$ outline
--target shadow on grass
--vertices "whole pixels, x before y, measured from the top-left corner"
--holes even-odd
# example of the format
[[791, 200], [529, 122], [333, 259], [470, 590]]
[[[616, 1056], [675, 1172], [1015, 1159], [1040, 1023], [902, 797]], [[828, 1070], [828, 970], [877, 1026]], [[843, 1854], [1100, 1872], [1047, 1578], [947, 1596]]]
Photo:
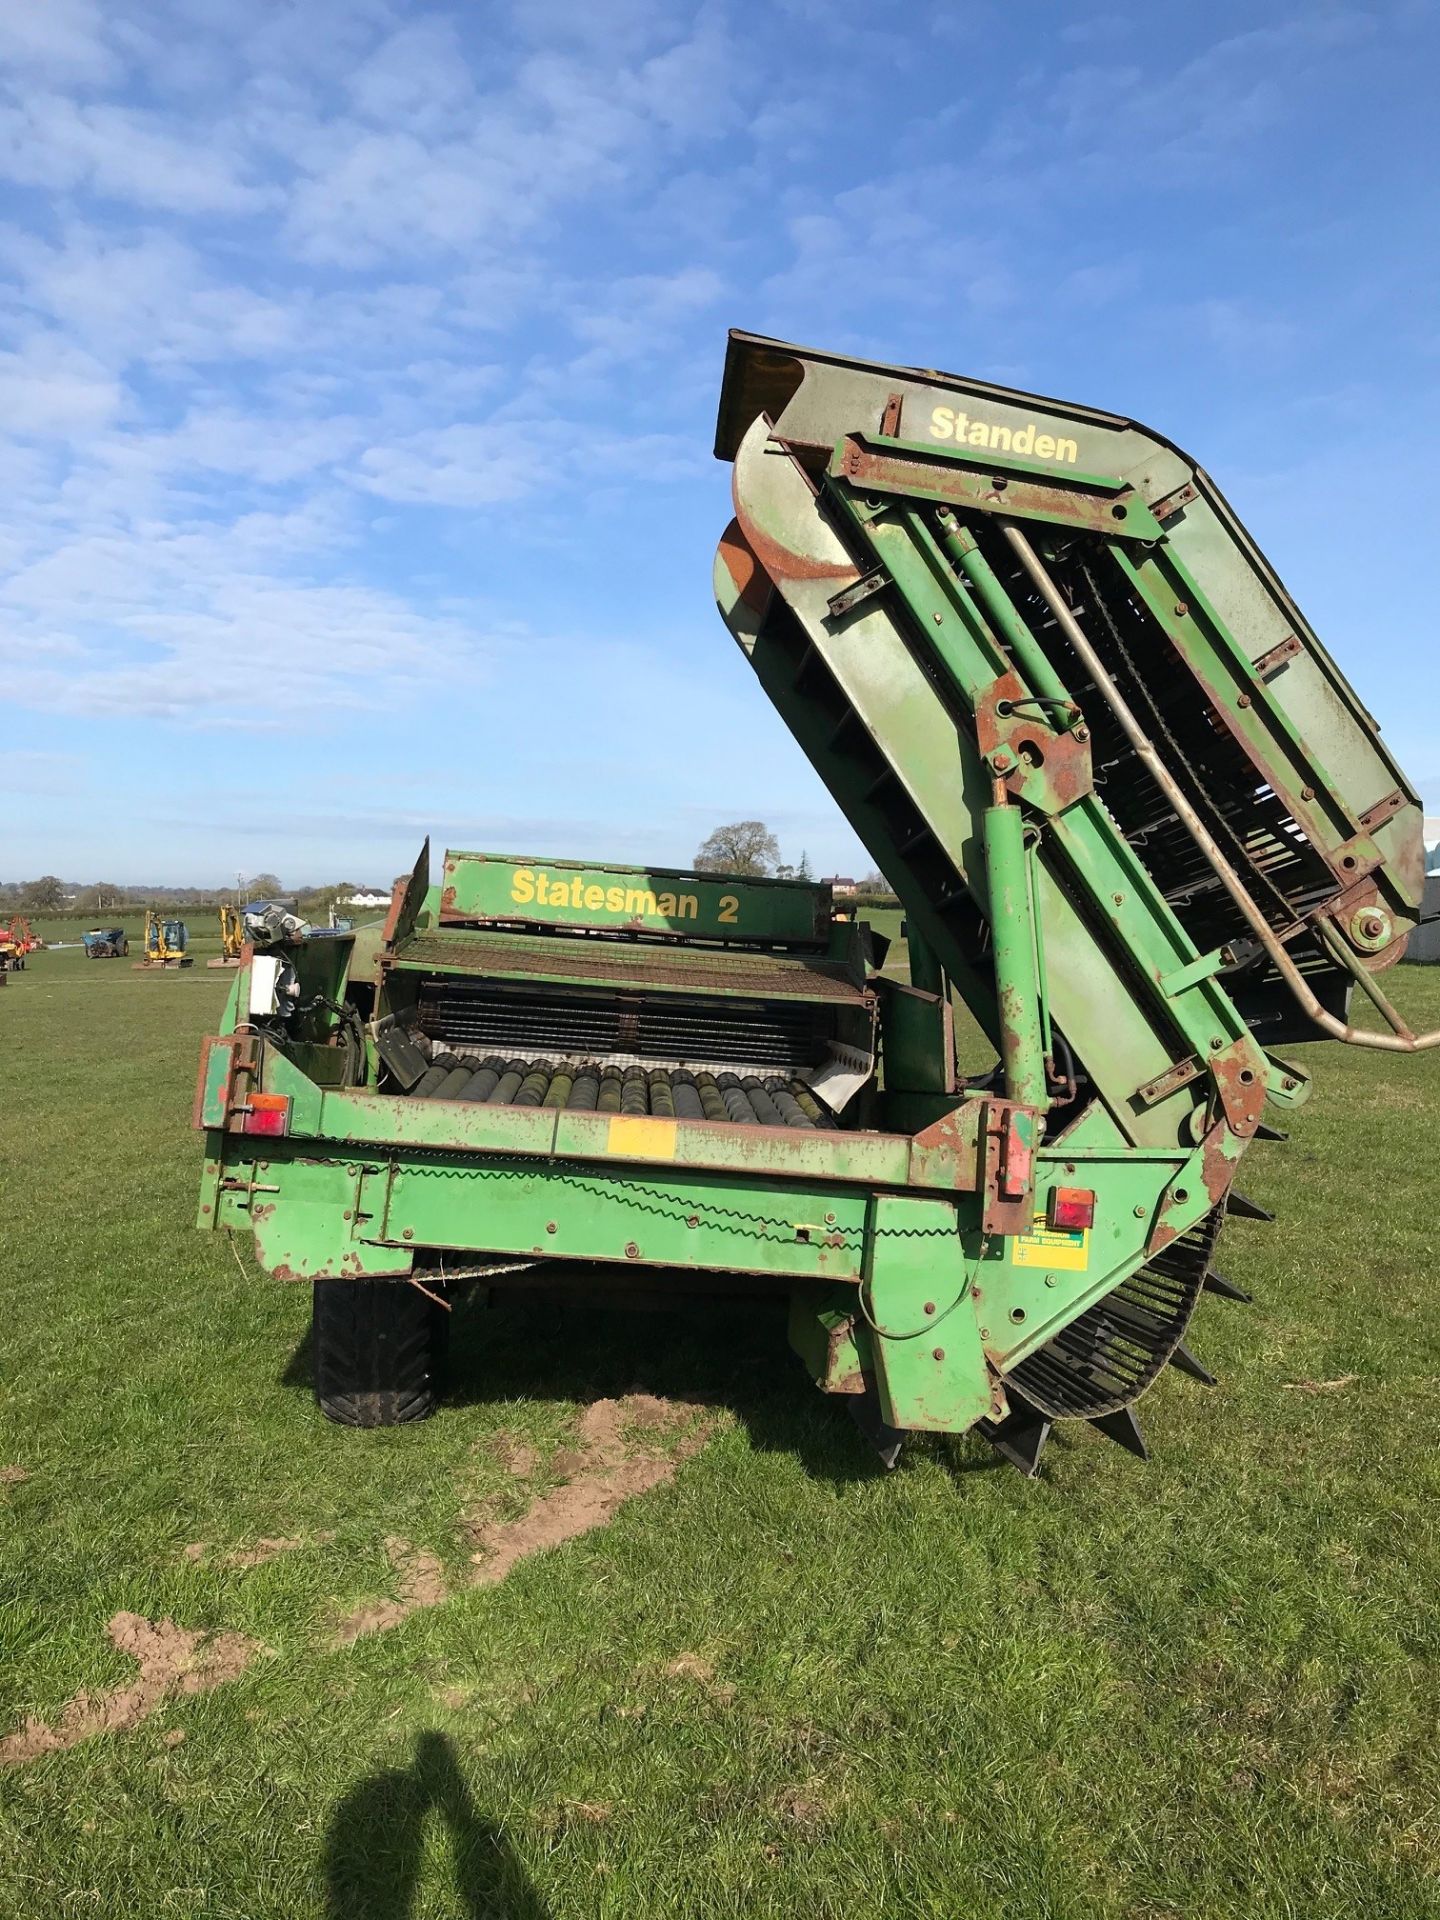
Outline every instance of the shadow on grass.
[[476, 1810], [449, 1739], [434, 1731], [419, 1734], [410, 1768], [384, 1771], [365, 1778], [338, 1804], [327, 1829], [324, 1856], [326, 1920], [407, 1920], [413, 1911], [423, 1861], [426, 1820], [436, 1814], [446, 1829], [459, 1911], [470, 1920], [547, 1920], [548, 1912], [500, 1829]]
[[[642, 1392], [669, 1399], [728, 1407], [744, 1425], [756, 1449], [793, 1454], [817, 1478], [846, 1482], [883, 1476], [885, 1470], [846, 1414], [844, 1397], [818, 1394], [788, 1346], [785, 1298], [724, 1302], [696, 1299], [674, 1312], [542, 1302], [500, 1294], [490, 1307], [474, 1296], [459, 1299], [452, 1319], [445, 1401], [450, 1407], [547, 1400], [582, 1404]], [[309, 1332], [292, 1352], [280, 1378], [286, 1387], [314, 1391]]]

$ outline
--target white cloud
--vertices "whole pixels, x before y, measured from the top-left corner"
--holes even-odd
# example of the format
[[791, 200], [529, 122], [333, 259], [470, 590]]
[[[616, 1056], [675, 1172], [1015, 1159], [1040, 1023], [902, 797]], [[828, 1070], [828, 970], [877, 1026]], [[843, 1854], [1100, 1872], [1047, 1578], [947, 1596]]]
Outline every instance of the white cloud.
[[55, 93], [33, 92], [0, 107], [0, 175], [19, 184], [59, 191], [82, 189], [101, 197], [184, 214], [238, 214], [258, 211], [271, 202], [271, 193], [245, 180], [243, 163], [226, 149], [222, 131], [212, 126], [201, 144], [194, 131], [169, 131], [155, 114], [107, 103], [83, 104]]
[[0, 11], [0, 70], [26, 71], [60, 79], [94, 83], [115, 77], [119, 67], [105, 43], [104, 15], [96, 0], [14, 0]]
[[54, 333], [36, 333], [12, 351], [0, 351], [0, 422], [11, 435], [71, 438], [107, 426], [121, 410], [122, 388], [109, 370], [89, 354]]

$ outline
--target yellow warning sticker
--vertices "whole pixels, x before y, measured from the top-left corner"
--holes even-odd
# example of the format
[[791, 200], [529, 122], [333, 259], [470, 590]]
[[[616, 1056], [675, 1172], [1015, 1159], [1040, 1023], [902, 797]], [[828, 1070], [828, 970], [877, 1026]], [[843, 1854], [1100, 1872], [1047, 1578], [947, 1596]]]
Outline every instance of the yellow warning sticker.
[[1086, 1271], [1089, 1265], [1089, 1230], [1052, 1230], [1048, 1228], [1043, 1214], [1035, 1214], [1031, 1233], [1015, 1237], [1011, 1250], [1011, 1264], [1022, 1267], [1043, 1268], [1053, 1271]]
[[610, 1121], [607, 1136], [607, 1151], [613, 1155], [651, 1160], [674, 1160], [676, 1153], [677, 1126], [675, 1122], [656, 1118], [632, 1116], [617, 1117]]

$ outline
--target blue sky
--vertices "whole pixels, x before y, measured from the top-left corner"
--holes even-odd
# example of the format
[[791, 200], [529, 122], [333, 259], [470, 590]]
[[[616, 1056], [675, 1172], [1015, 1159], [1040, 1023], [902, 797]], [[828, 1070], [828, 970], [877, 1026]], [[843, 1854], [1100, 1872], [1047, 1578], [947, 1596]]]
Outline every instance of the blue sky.
[[0, 630], [8, 800], [0, 814], [0, 875], [201, 883], [266, 868], [286, 882], [391, 879], [421, 841], [684, 864], [718, 821], [759, 815], [822, 872], [867, 864], [714, 614], [708, 578], [730, 478], [709, 452], [727, 326], [946, 368], [1136, 415], [1194, 451], [1231, 497], [1440, 813], [1440, 682], [1433, 598], [1437, 509], [1437, 8], [1430, 4], [1037, 4], [549, 0], [449, 7], [394, 0], [33, 0], [0, 9]]

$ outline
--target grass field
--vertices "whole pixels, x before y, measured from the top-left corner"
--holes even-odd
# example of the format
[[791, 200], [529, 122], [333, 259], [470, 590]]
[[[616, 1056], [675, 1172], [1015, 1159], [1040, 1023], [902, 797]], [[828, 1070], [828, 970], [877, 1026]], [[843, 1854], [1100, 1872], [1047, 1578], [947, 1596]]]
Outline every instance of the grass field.
[[[0, 1135], [7, 1300], [0, 1478], [1, 1737], [0, 1775], [0, 1915], [261, 1916], [782, 1916], [1175, 1920], [1439, 1914], [1440, 1346], [1433, 1292], [1440, 1065], [1313, 1049], [1319, 1086], [1286, 1147], [1255, 1148], [1242, 1182], [1281, 1222], [1229, 1227], [1221, 1263], [1256, 1305], [1205, 1304], [1192, 1343], [1222, 1379], [1212, 1392], [1170, 1374], [1145, 1401], [1148, 1467], [1081, 1427], [1053, 1439], [1040, 1480], [1027, 1484], [975, 1442], [916, 1445], [892, 1477], [872, 1467], [842, 1411], [807, 1389], [773, 1314], [715, 1310], [684, 1318], [512, 1307], [456, 1314], [457, 1391], [439, 1417], [418, 1429], [358, 1434], [322, 1424], [308, 1394], [305, 1296], [253, 1276], [243, 1248], [193, 1231], [198, 1143], [187, 1125], [199, 1036], [215, 1024], [229, 976], [197, 968], [160, 977], [44, 952], [0, 993]], [[596, 1463], [614, 1497], [596, 1526], [550, 1552], [525, 1553], [535, 1515], [564, 1516], [567, 1481]], [[1440, 1022], [1440, 969], [1405, 969], [1395, 993], [1417, 1022]], [[617, 1401], [618, 1453], [596, 1441], [596, 1402]], [[475, 1583], [498, 1540], [516, 1549], [505, 1580]], [[640, 1394], [684, 1402], [669, 1425]]]

